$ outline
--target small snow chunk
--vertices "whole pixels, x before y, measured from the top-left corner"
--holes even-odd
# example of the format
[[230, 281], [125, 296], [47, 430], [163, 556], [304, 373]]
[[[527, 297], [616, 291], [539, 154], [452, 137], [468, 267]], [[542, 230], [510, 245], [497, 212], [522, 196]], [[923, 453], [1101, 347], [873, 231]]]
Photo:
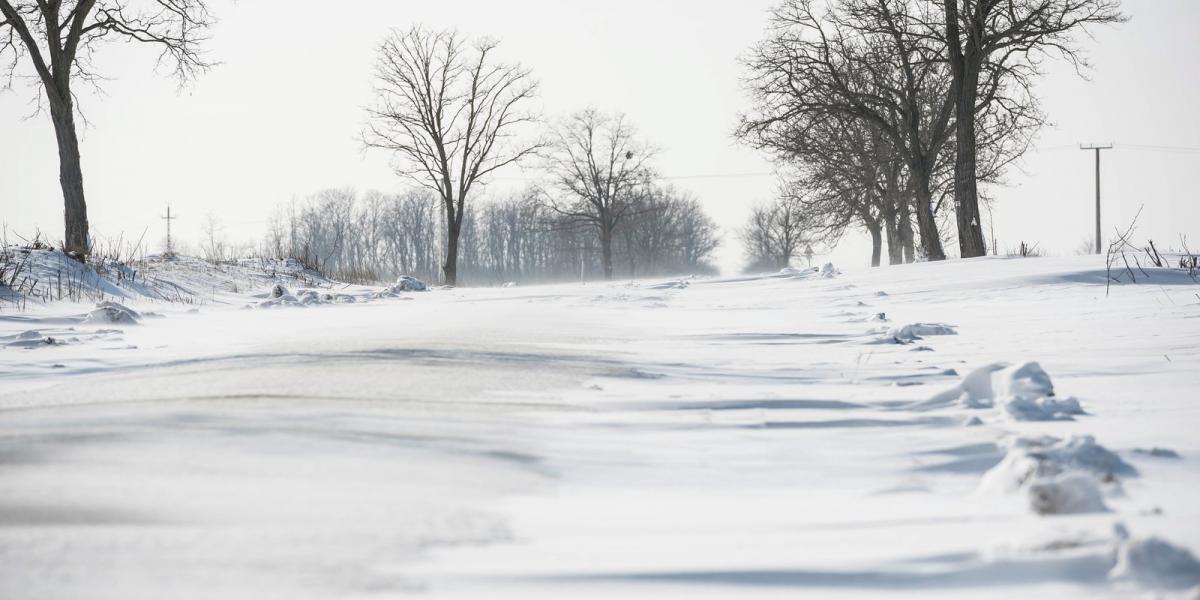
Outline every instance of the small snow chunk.
[[41, 339], [42, 335], [39, 331], [35, 330], [28, 330], [22, 332], [18, 334], [16, 339], [21, 340], [30, 340]]
[[887, 297], [888, 293], [884, 291], [877, 291], [873, 294], [877, 297]]
[[820, 276], [824, 278], [833, 278], [840, 274], [840, 271], [837, 270], [831, 262], [823, 264], [820, 270]]
[[517, 287], [518, 284], [514, 281], [510, 281], [503, 283], [501, 287], [504, 288], [512, 288]]
[[97, 304], [95, 309], [91, 310], [86, 317], [84, 322], [93, 323], [103, 323], [133, 325], [138, 323], [140, 316], [137, 312], [125, 306], [115, 302], [105, 301]]
[[979, 426], [983, 425], [983, 421], [977, 416], [971, 416], [964, 421], [963, 425], [969, 427]]
[[1176, 451], [1166, 448], [1156, 447], [1147, 449], [1143, 448], [1135, 448], [1133, 452], [1140, 454], [1158, 458], [1178, 459], [1180, 456]]
[[886, 322], [889, 320], [885, 312], [879, 312], [872, 316], [868, 321], [875, 322]]
[[689, 286], [689, 282], [685, 280], [676, 280], [672, 281], [664, 282], [646, 286], [646, 289], [660, 290], [665, 289], [684, 289]]
[[291, 295], [288, 289], [281, 284], [277, 283], [272, 287], [270, 294], [270, 298], [278, 299], [287, 296]]

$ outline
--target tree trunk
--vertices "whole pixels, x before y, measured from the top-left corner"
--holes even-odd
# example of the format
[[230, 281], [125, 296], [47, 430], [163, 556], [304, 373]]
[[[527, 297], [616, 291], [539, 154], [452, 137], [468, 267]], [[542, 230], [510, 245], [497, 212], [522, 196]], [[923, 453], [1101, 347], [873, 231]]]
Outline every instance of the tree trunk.
[[876, 221], [873, 222], [867, 222], [866, 225], [871, 236], [872, 245], [871, 260], [871, 267], [880, 267], [882, 250], [882, 244], [881, 225]]
[[929, 178], [923, 169], [913, 169], [913, 175], [917, 180], [914, 200], [918, 226], [925, 258], [930, 261], [944, 260], [946, 256], [941, 241], [932, 207], [932, 193], [929, 186]]
[[898, 216], [898, 232], [903, 253], [903, 261], [905, 264], [914, 262], [916, 257], [914, 235], [909, 209], [909, 200], [906, 198], [901, 205], [901, 209]]
[[884, 213], [884, 228], [886, 235], [886, 239], [889, 265], [894, 265], [903, 263], [903, 251], [898, 219], [895, 211], [889, 211]]
[[446, 257], [443, 267], [443, 272], [444, 284], [452, 286], [457, 285], [457, 266], [458, 260], [459, 242], [461, 230], [461, 220], [454, 217], [448, 209], [448, 217]]
[[961, 257], [967, 258], [987, 255], [987, 251], [982, 232], [978, 198], [977, 179], [975, 104], [977, 102], [979, 70], [967, 64], [961, 83], [955, 107], [956, 120], [955, 201], [958, 233]]
[[64, 199], [64, 251], [82, 260], [89, 254], [89, 230], [77, 133], [75, 127], [72, 107], [68, 104], [51, 103], [51, 115], [56, 135], [60, 166], [60, 183]]
[[606, 223], [601, 223], [600, 234], [602, 250], [602, 263], [605, 280], [613, 280], [612, 242], [612, 227]]

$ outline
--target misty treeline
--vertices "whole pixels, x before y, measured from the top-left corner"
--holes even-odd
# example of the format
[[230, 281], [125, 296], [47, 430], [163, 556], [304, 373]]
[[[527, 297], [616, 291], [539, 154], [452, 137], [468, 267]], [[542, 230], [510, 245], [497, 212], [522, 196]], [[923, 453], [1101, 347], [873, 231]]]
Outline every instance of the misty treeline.
[[782, 172], [779, 197], [754, 211], [741, 236], [748, 252], [760, 262], [785, 264], [798, 249], [816, 243], [832, 245], [850, 230], [864, 231], [872, 238], [872, 266], [880, 265], [886, 242], [888, 263], [944, 259], [955, 238], [959, 257], [986, 255], [981, 208], [990, 206], [983, 186], [1001, 182], [1006, 168], [1023, 155], [1045, 119], [1032, 88], [1046, 59], [1063, 58], [1080, 70], [1087, 65], [1074, 39], [1092, 26], [1124, 21], [1117, 0], [786, 0], [772, 10], [766, 35], [744, 58], [752, 107], [741, 119], [735, 135], [748, 144], [769, 154]]
[[[261, 251], [279, 258], [294, 257], [336, 279], [349, 282], [372, 283], [406, 275], [441, 281], [448, 239], [443, 204], [432, 191], [416, 189], [398, 195], [371, 190], [359, 192], [351, 188], [330, 188], [280, 207], [272, 218]], [[457, 282], [481, 285], [523, 282], [599, 279], [605, 275], [602, 246], [592, 224], [553, 210], [535, 187], [506, 197], [465, 205], [458, 237]], [[637, 215], [623, 223], [614, 237], [612, 250], [616, 273], [630, 277], [684, 273], [711, 273], [710, 257], [717, 244], [717, 228], [693, 197], [670, 186], [648, 186], [631, 195], [630, 212]]]

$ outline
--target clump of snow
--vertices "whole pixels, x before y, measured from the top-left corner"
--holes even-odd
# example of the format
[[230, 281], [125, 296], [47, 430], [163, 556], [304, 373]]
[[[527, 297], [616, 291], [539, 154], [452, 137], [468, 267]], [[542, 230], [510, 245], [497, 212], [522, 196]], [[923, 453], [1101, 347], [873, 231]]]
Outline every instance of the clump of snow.
[[958, 385], [940, 393], [919, 406], [931, 408], [957, 404], [969, 408], [989, 408], [999, 405], [1010, 418], [1020, 421], [1072, 420], [1074, 416], [1086, 414], [1077, 399], [1070, 397], [1057, 397], [1049, 374], [1036, 362], [1026, 362], [1021, 364], [993, 363], [975, 369], [966, 375]]
[[122, 324], [129, 325], [138, 324], [140, 316], [136, 311], [116, 302], [104, 301], [97, 304], [95, 308], [88, 313], [84, 322], [89, 323]]
[[397, 280], [393, 287], [398, 287], [400, 291], [427, 291], [427, 287], [426, 283], [414, 277], [408, 276], [400, 276]]
[[276, 299], [291, 295], [288, 289], [282, 284], [276, 283], [272, 288], [270, 292], [270, 298]]
[[1137, 477], [1137, 471], [1117, 455], [1096, 442], [1092, 436], [1074, 436], [1065, 440], [1049, 436], [1027, 438], [1019, 437], [1011, 441], [1008, 452], [1001, 462], [984, 474], [980, 484], [980, 491], [995, 493], [1010, 493], [1023, 492], [1027, 495], [1031, 510], [1039, 514], [1062, 514], [1106, 511], [1103, 501], [1103, 489], [1115, 494], [1120, 492], [1119, 477]]
[[824, 278], [832, 278], [838, 275], [840, 275], [840, 271], [837, 270], [831, 262], [823, 265], [820, 270], [820, 276]]
[[518, 284], [514, 281], [510, 281], [503, 283], [501, 287], [504, 288], [512, 288], [517, 287]]
[[408, 276], [402, 276], [397, 279], [396, 283], [388, 286], [374, 293], [373, 296], [377, 298], [402, 297], [404, 292], [413, 292], [428, 291], [428, 286], [422, 281], [414, 277]]
[[1131, 581], [1148, 587], [1178, 589], [1185, 589], [1200, 585], [1200, 562], [1186, 549], [1172, 544], [1158, 537], [1138, 538], [1131, 538], [1123, 525], [1118, 524], [1115, 529], [1119, 542], [1116, 549], [1115, 564], [1109, 572], [1109, 578], [1118, 581]]
[[1003, 404], [1006, 413], [1015, 420], [1022, 421], [1036, 421], [1071, 420], [1074, 415], [1086, 415], [1076, 398], [1070, 397], [1061, 399], [1045, 396], [1034, 399], [1023, 397], [1012, 397]]
[[953, 326], [941, 323], [913, 323], [890, 329], [885, 336], [890, 340], [899, 343], [904, 344], [919, 340], [926, 336], [953, 335], [958, 334]]
[[1093, 478], [1079, 474], [1064, 475], [1066, 476], [1033, 481], [1028, 487], [1028, 494], [1031, 510], [1040, 515], [1091, 513], [1108, 511], [1098, 484]]
[[20, 333], [16, 336], [16, 339], [21, 340], [28, 340], [41, 339], [42, 335], [39, 331], [35, 330], [27, 330]]

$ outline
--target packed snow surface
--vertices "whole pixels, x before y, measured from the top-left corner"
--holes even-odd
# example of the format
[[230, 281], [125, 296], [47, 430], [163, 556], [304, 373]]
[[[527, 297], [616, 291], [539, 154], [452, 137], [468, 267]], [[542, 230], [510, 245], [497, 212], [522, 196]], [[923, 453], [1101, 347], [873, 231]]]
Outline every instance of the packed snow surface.
[[[212, 265], [193, 259], [155, 260], [110, 279], [70, 275], [90, 288], [78, 300], [0, 310], [0, 598], [695, 598], [1197, 598], [1200, 586], [1200, 286], [1182, 271], [1154, 270], [1149, 279], [1105, 289], [1103, 257], [982, 259], [854, 271], [827, 266], [752, 276], [485, 288], [427, 288], [404, 279], [388, 286], [348, 286], [282, 261]], [[48, 255], [32, 267], [57, 281], [63, 268]]]

